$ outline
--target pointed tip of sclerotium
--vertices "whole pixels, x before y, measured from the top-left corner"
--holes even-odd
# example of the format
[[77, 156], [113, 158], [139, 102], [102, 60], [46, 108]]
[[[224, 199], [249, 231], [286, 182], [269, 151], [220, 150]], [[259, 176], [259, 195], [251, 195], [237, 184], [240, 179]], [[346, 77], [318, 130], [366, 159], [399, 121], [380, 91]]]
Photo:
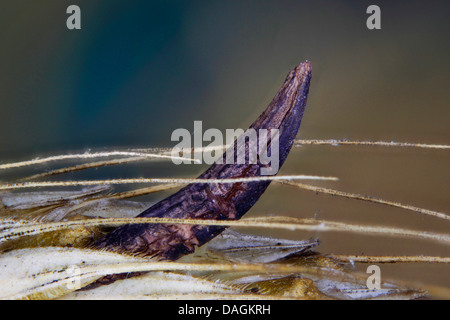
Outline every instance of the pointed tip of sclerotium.
[[300, 71], [301, 70], [311, 72], [312, 68], [311, 63], [309, 60], [305, 60], [305, 61], [300, 63], [296, 68], [296, 70]]
[[305, 61], [300, 63], [289, 73], [287, 78], [290, 79], [295, 78], [303, 82], [303, 78], [304, 79], [311, 76], [312, 70], [311, 62], [308, 60]]

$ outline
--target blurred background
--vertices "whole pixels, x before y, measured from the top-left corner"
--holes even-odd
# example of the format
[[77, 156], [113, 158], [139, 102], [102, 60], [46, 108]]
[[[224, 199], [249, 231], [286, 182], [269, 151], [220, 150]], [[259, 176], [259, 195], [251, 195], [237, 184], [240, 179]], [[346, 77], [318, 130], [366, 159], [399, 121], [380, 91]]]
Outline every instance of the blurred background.
[[[175, 146], [170, 140], [172, 131], [178, 128], [193, 130], [193, 120], [202, 120], [204, 129], [247, 128], [268, 105], [289, 71], [301, 61], [311, 60], [313, 75], [308, 103], [298, 139], [331, 139], [374, 140], [449, 144], [450, 25], [448, 18], [449, 1], [168, 1], [124, 1], [3, 0], [0, 5], [0, 162], [4, 163], [54, 154], [113, 148]], [[450, 205], [449, 190], [449, 151], [366, 147], [304, 146], [292, 151], [280, 174], [305, 174], [337, 176], [340, 181], [314, 184], [345, 191], [370, 195], [448, 213]], [[272, 185], [248, 215], [285, 215], [449, 233], [449, 222], [402, 210]], [[320, 237], [319, 252], [326, 253], [382, 255], [429, 255], [450, 256], [450, 247], [433, 242], [342, 233], [316, 233], [264, 230], [259, 233], [294, 239]], [[207, 167], [202, 165], [175, 166], [169, 162], [153, 162], [92, 170], [68, 176], [72, 178], [155, 177], [194, 177]], [[413, 283], [450, 287], [449, 265], [398, 264], [381, 266], [382, 279], [404, 280]], [[371, 3], [381, 7], [381, 30], [368, 30], [366, 9]], [[66, 8], [74, 3], [81, 8], [81, 30], [68, 30]], [[41, 165], [33, 170], [38, 172], [48, 169]]]

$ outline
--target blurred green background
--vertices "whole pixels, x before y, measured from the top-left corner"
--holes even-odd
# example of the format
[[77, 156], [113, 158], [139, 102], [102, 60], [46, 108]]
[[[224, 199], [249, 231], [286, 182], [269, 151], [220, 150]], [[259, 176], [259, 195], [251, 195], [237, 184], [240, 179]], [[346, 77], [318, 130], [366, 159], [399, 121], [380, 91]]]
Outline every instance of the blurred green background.
[[[449, 120], [450, 32], [449, 1], [124, 1], [1, 0], [0, 8], [0, 162], [6, 162], [46, 155], [98, 148], [174, 146], [169, 137], [175, 128], [193, 129], [193, 120], [203, 120], [203, 128], [246, 128], [265, 108], [281, 85], [288, 71], [305, 59], [312, 61], [313, 75], [309, 99], [299, 136], [304, 139], [335, 139], [399, 141], [448, 144], [450, 140]], [[371, 195], [448, 213], [450, 202], [448, 195], [450, 176], [448, 151], [434, 151], [370, 148], [306, 146], [294, 150], [280, 173], [340, 176], [340, 181], [320, 185], [341, 190]], [[278, 214], [370, 224], [380, 224], [428, 231], [449, 232], [449, 223], [398, 209], [272, 186], [250, 213], [255, 215]], [[337, 233], [293, 233], [264, 231], [273, 235], [295, 238], [317, 236], [323, 241], [319, 251], [328, 253], [409, 255], [416, 254], [450, 256], [450, 247], [432, 242]], [[110, 168], [83, 173], [84, 177], [177, 176], [196, 176], [205, 166], [176, 167], [170, 163], [133, 165], [126, 168]], [[443, 265], [397, 265], [381, 267], [384, 276], [450, 287], [450, 267]], [[82, 13], [82, 30], [66, 29], [66, 8], [71, 4], [79, 5]], [[381, 7], [381, 30], [368, 30], [366, 9], [371, 3]]]

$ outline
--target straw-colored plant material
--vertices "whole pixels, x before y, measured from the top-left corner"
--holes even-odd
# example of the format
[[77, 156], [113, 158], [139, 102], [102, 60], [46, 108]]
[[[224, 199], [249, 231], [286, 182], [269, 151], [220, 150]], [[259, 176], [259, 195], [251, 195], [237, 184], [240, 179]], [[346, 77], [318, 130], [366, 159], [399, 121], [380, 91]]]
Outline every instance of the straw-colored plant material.
[[[384, 141], [353, 141], [346, 139], [296, 139], [293, 144], [297, 146], [306, 145], [321, 145], [342, 146], [342, 145], [349, 146], [365, 146], [388, 147], [403, 147], [412, 148], [435, 149], [441, 149], [443, 150], [450, 149], [450, 145], [435, 144], [415, 143], [406, 142]], [[224, 150], [232, 145], [223, 145], [221, 146], [211, 146], [200, 148], [192, 149], [193, 152], [213, 151], [220, 150]], [[132, 151], [141, 152], [159, 152], [163, 154], [172, 152], [170, 148], [160, 148], [156, 149], [152, 148], [142, 148], [140, 149], [132, 149]]]
[[105, 196], [103, 193], [111, 188], [109, 186], [101, 185], [84, 188], [78, 191], [41, 191], [39, 192], [35, 191], [19, 193], [9, 193], [7, 192], [0, 194], [0, 200], [3, 205], [10, 210], [24, 209], [28, 209], [53, 205], [58, 205], [63, 202], [67, 202], [91, 198], [98, 196]]
[[366, 146], [389, 147], [405, 147], [412, 148], [435, 149], [450, 149], [450, 145], [425, 144], [421, 143], [396, 142], [392, 141], [391, 142], [381, 141], [351, 141], [343, 139], [336, 139], [320, 140], [316, 139], [310, 140], [299, 140], [294, 140], [295, 146], [308, 145], [326, 145], [339, 146], [343, 145], [358, 146]]
[[[7, 299], [39, 298], [98, 299], [348, 299], [411, 299], [426, 295], [426, 291], [384, 281], [381, 289], [369, 290], [366, 283], [367, 277], [347, 268], [345, 263], [450, 263], [450, 257], [414, 256], [388, 256], [324, 255], [311, 251], [317, 244], [316, 240], [295, 241], [226, 232], [178, 262], [160, 262], [147, 258], [89, 249], [92, 240], [102, 235], [106, 227], [145, 223], [202, 225], [308, 231], [320, 236], [321, 232], [340, 232], [434, 241], [446, 245], [450, 245], [450, 234], [371, 225], [360, 225], [342, 222], [282, 217], [261, 217], [230, 221], [159, 218], [131, 218], [146, 208], [147, 204], [122, 200], [195, 183], [229, 183], [271, 180], [316, 192], [392, 206], [447, 220], [447, 214], [381, 199], [308, 185], [292, 181], [302, 179], [337, 180], [333, 177], [292, 175], [285, 176], [211, 180], [168, 178], [90, 180], [86, 181], [63, 181], [21, 182], [0, 184], [0, 212], [3, 217], [0, 221], [0, 265], [4, 266], [0, 275], [0, 298]], [[0, 165], [0, 170], [30, 166], [57, 161], [108, 158], [104, 160], [60, 168], [26, 178], [31, 179], [110, 165], [119, 165], [151, 159], [173, 159], [169, 148], [151, 148], [66, 155], [62, 155]], [[449, 146], [376, 141], [316, 140], [296, 140], [296, 145], [355, 145], [436, 149], [448, 149]], [[132, 272], [136, 277], [93, 288], [87, 287], [104, 276]], [[95, 186], [77, 191], [57, 191], [9, 192], [26, 188], [58, 187]], [[112, 193], [111, 184], [159, 184], [118, 193]], [[444, 288], [432, 288], [437, 296], [448, 298], [450, 293]], [[201, 153], [204, 148], [192, 150]], [[146, 272], [142, 276], [135, 272]]]
[[[238, 289], [222, 283], [179, 273], [164, 271], [160, 272], [156, 271], [137, 277], [130, 278], [125, 281], [118, 281], [107, 286], [102, 286], [89, 290], [85, 290], [71, 293], [60, 298], [63, 299], [114, 299], [193, 299], [225, 299], [223, 298], [236, 299], [243, 298], [245, 295]], [[258, 299], [258, 296], [251, 295], [253, 299]]]
[[121, 164], [126, 164], [145, 160], [149, 159], [146, 157], [129, 157], [125, 158], [93, 162], [62, 168], [48, 171], [20, 179], [22, 181], [33, 180], [56, 175], [69, 173], [72, 172], [84, 170], [92, 168], [96, 168]]
[[129, 191], [128, 191], [112, 194], [101, 199], [123, 199], [136, 197], [149, 194], [151, 193], [169, 190], [178, 187], [182, 186], [184, 184], [174, 183], [171, 183], [167, 184], [161, 184], [154, 186], [136, 189]]
[[87, 207], [88, 208], [96, 205], [100, 206], [105, 205], [106, 201], [111, 200], [115, 200], [131, 198], [149, 194], [158, 192], [172, 189], [180, 186], [183, 184], [162, 184], [153, 186], [137, 189], [132, 190], [118, 193], [96, 197], [82, 202], [78, 204], [75, 204], [69, 208], [68, 207], [67, 214], [79, 211], [79, 210]]
[[64, 187], [77, 186], [108, 185], [131, 184], [168, 183], [188, 184], [199, 183], [220, 183], [224, 184], [226, 183], [249, 182], [264, 181], [287, 180], [322, 180], [335, 181], [339, 179], [335, 177], [329, 177], [305, 175], [288, 175], [284, 176], [266, 176], [242, 178], [218, 179], [193, 179], [171, 178], [147, 178], [125, 179], [94, 180], [66, 181], [53, 181], [31, 182], [27, 182], [7, 184], [0, 184], [0, 190], [11, 190], [28, 188], [49, 187], [56, 187], [60, 186]]
[[22, 225], [7, 229], [0, 233], [0, 243], [6, 241], [15, 239], [26, 236], [30, 236], [48, 232], [53, 232], [66, 229], [78, 227], [97, 227], [101, 226], [116, 227], [125, 224], [173, 224], [202, 225], [236, 227], [271, 228], [276, 229], [312, 231], [361, 233], [367, 235], [380, 235], [412, 238], [436, 241], [443, 244], [450, 245], [450, 235], [446, 234], [380, 226], [368, 226], [351, 224], [339, 222], [309, 219], [301, 219], [286, 217], [270, 217], [248, 218], [235, 221], [210, 220], [190, 219], [164, 218], [153, 217], [151, 218], [122, 218], [96, 219], [43, 223], [39, 223], [31, 222], [27, 225]]
[[[58, 297], [81, 288], [104, 276], [114, 274], [155, 271], [210, 272], [226, 271], [235, 272], [266, 272], [287, 273], [306, 271], [314, 273], [316, 269], [311, 267], [277, 264], [229, 264], [157, 262], [147, 259], [89, 249], [57, 248], [38, 248], [34, 249], [27, 249], [15, 250], [0, 256], [0, 265], [8, 266], [0, 275], [0, 298], [5, 299], [40, 298]], [[221, 288], [223, 294], [227, 286], [217, 283], [214, 288]], [[204, 281], [197, 281], [197, 287], [204, 285]], [[191, 289], [196, 289], [192, 282]], [[150, 289], [156, 289], [154, 284]], [[186, 287], [177, 292], [182, 292]], [[22, 268], [23, 264], [28, 268]], [[235, 294], [240, 291], [234, 290]]]
[[[153, 158], [190, 161], [194, 163], [199, 163], [198, 159], [174, 156], [173, 157], [171, 148], [142, 148], [138, 149], [131, 149], [128, 151], [117, 151], [119, 150], [92, 153], [90, 152], [79, 154], [57, 155], [44, 158], [4, 164], [0, 164], [0, 170], [22, 167], [56, 161], [76, 159], [84, 160], [94, 158], [104, 157], [131, 156], [127, 158], [122, 158], [88, 163], [57, 169], [23, 178], [22, 181], [32, 180], [55, 175], [62, 174], [92, 168], [122, 164], [147, 160]], [[308, 140], [294, 140], [295, 146], [309, 145], [356, 146], [398, 147], [433, 149], [449, 149], [450, 145], [443, 145], [416, 143], [401, 142], [371, 141], [352, 141], [344, 139], [330, 139], [324, 140], [314, 139]], [[198, 148], [192, 148], [192, 153], [196, 153], [216, 151], [223, 151], [232, 145], [223, 145], [221, 146], [210, 146]]]
[[257, 263], [270, 263], [284, 258], [294, 254], [297, 255], [304, 253], [318, 246], [319, 242], [317, 239], [305, 240], [300, 241], [280, 239], [275, 238], [243, 234], [229, 229], [222, 233], [219, 237], [209, 242], [207, 246], [208, 253], [218, 256], [225, 260], [234, 262]]
[[175, 157], [171, 155], [159, 154], [145, 152], [127, 151], [109, 151], [105, 152], [87, 152], [79, 154], [74, 154], [58, 155], [24, 161], [8, 163], [4, 164], [0, 164], [0, 170], [16, 168], [36, 165], [51, 162], [57, 161], [79, 159], [83, 160], [95, 158], [115, 157], [119, 156], [134, 157], [149, 158], [153, 158], [171, 160], [175, 159], [182, 160], [190, 160], [194, 162], [191, 158], [179, 157]]
[[368, 256], [346, 255], [330, 255], [334, 258], [343, 261], [347, 262], [370, 263], [441, 263], [446, 264], [450, 263], [450, 257], [425, 256]]
[[[211, 298], [218, 294], [222, 298], [252, 294], [254, 299], [267, 298], [321, 299], [326, 298], [364, 298], [385, 297], [400, 298], [404, 296], [410, 298], [425, 293], [420, 291], [400, 287], [387, 283], [378, 292], [364, 289], [364, 279], [339, 269], [332, 269], [329, 265], [321, 266], [313, 266], [308, 263], [287, 264], [215, 263], [158, 262], [143, 258], [95, 250], [51, 247], [43, 248], [14, 250], [0, 256], [0, 264], [8, 267], [0, 275], [0, 299], [56, 298], [60, 297], [73, 298], [110, 298], [115, 296], [119, 298], [162, 298], [166, 296], [179, 296], [187, 294], [201, 298], [205, 295]], [[106, 275], [131, 273], [150, 272], [142, 275], [108, 285], [74, 293], [73, 292], [88, 285]], [[325, 284], [322, 279], [328, 279]]]
[[366, 201], [370, 202], [399, 208], [412, 211], [418, 213], [431, 216], [445, 220], [450, 220], [450, 216], [444, 213], [416, 207], [411, 205], [404, 204], [397, 202], [381, 199], [369, 196], [346, 192], [336, 190], [332, 189], [314, 186], [295, 182], [287, 181], [281, 181], [280, 183], [293, 186], [305, 190], [312, 191], [317, 193], [328, 194], [333, 196], [337, 196], [346, 198]]

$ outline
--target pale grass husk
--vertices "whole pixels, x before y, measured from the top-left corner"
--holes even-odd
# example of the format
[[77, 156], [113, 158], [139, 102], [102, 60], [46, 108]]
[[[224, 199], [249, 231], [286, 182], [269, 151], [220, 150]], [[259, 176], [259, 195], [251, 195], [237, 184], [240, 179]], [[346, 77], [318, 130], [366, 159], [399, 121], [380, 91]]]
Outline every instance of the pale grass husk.
[[[40, 200], [34, 200], [30, 194], [14, 194], [23, 199], [13, 206], [0, 206], [0, 240], [2, 244], [0, 258], [6, 267], [0, 275], [0, 291], [3, 299], [43, 299], [56, 298], [79, 299], [101, 298], [112, 299], [378, 299], [411, 299], [424, 296], [426, 292], [409, 284], [394, 285], [388, 282], [383, 283], [383, 291], [376, 292], [368, 290], [365, 286], [366, 275], [361, 275], [348, 268], [345, 263], [433, 263], [450, 264], [450, 257], [442, 257], [422, 255], [408, 256], [372, 256], [308, 254], [268, 263], [241, 263], [231, 262], [226, 255], [216, 256], [205, 247], [193, 256], [179, 262], [160, 262], [147, 258], [89, 249], [89, 239], [102, 233], [105, 228], [134, 223], [152, 223], [226, 226], [234, 228], [258, 228], [323, 232], [340, 232], [415, 239], [450, 245], [450, 235], [427, 231], [412, 230], [385, 226], [361, 225], [331, 221], [282, 217], [267, 217], [247, 218], [237, 221], [219, 221], [186, 219], [114, 217], [93, 218], [83, 215], [92, 208], [104, 208], [105, 212], [113, 210], [118, 201], [122, 201], [126, 210], [126, 199], [179, 187], [191, 183], [224, 183], [258, 181], [266, 178], [211, 180], [169, 178], [165, 179], [114, 179], [90, 181], [30, 181], [53, 175], [112, 165], [119, 165], [152, 159], [171, 160], [170, 148], [152, 148], [121, 151], [92, 152], [81, 154], [61, 155], [0, 165], [0, 170], [5, 170], [75, 159], [84, 161], [95, 158], [108, 158], [108, 160], [87, 163], [52, 170], [16, 181], [1, 184], [0, 189], [10, 195], [9, 190], [35, 189]], [[294, 175], [269, 177], [280, 185], [287, 184], [306, 190], [396, 207], [449, 221], [448, 214], [377, 198], [307, 185], [291, 181], [306, 178], [337, 180], [333, 177], [303, 176]], [[296, 145], [358, 145], [382, 147], [401, 147], [445, 150], [450, 146], [387, 142], [373, 142], [337, 140], [296, 140]], [[67, 285], [78, 280], [81, 287], [85, 287], [105, 275], [147, 271], [147, 276], [138, 276], [103, 287], [81, 291]], [[59, 201], [39, 189], [43, 187], [91, 186], [105, 186], [104, 190], [98, 192], [84, 191], [77, 195], [63, 195]], [[125, 184], [160, 184], [118, 193], [102, 192], [107, 190], [106, 185]], [[430, 292], [441, 297], [450, 298], [449, 289], [429, 286]], [[333, 295], [320, 286], [325, 281], [328, 286], [345, 287], [339, 294]], [[71, 266], [75, 266], [81, 272], [75, 276], [66, 273]], [[281, 248], [271, 244], [266, 249], [278, 252]], [[263, 240], [255, 236], [255, 241], [265, 245]], [[179, 285], [183, 283], [187, 285], [183, 292]], [[251, 248], [247, 248], [245, 255], [250, 256]], [[145, 286], [153, 288], [145, 292]], [[158, 287], [150, 284], [159, 282]], [[136, 283], [142, 284], [136, 289]]]

